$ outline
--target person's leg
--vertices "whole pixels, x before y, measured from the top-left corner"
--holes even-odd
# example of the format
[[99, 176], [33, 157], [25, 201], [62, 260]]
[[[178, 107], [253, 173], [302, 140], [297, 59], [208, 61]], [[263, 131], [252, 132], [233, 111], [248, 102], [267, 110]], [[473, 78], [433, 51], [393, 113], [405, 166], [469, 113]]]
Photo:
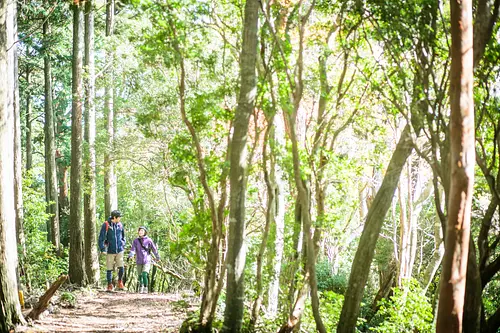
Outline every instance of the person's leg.
[[124, 289], [123, 281], [124, 269], [124, 263], [123, 258], [124, 252], [119, 252], [121, 253], [116, 254], [116, 265], [118, 268], [118, 288], [120, 289]]
[[136, 270], [137, 268], [138, 285], [138, 292], [142, 292], [143, 290], [143, 282], [142, 278], [143, 266], [145, 265], [138, 264], [137, 265]]
[[150, 269], [150, 264], [148, 263], [144, 265], [142, 275], [143, 282], [144, 288], [144, 293], [147, 293], [148, 291], [148, 277]]
[[114, 267], [115, 255], [113, 254], [107, 254], [106, 257], [106, 266], [107, 272], [106, 270], [106, 275], [108, 286], [107, 290], [112, 290], [112, 274]]

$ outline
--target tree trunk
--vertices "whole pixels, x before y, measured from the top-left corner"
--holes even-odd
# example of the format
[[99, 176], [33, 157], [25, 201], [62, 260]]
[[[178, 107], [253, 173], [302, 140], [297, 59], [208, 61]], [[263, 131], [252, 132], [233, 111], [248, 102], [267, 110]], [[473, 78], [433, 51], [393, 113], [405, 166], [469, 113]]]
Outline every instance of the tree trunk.
[[[285, 205], [285, 193], [283, 177], [283, 171], [279, 163], [275, 162], [270, 168], [274, 168], [275, 180], [275, 205], [276, 203], [274, 222], [275, 220], [275, 228], [274, 233], [275, 237], [274, 242], [274, 260], [272, 264], [272, 273], [270, 278], [268, 298], [268, 305], [267, 310], [270, 316], [275, 317], [278, 312], [279, 290], [279, 286], [284, 248]], [[277, 149], [280, 149], [284, 144], [285, 133], [284, 132], [284, 126], [282, 122], [282, 117], [277, 117], [275, 116], [273, 121], [275, 130], [274, 133], [274, 139], [270, 139], [272, 143], [274, 141], [280, 145]]]
[[476, 258], [476, 254], [475, 245], [472, 238], [469, 239], [469, 247], [467, 263], [466, 281], [464, 305], [463, 324], [462, 331], [465, 333], [475, 333], [480, 332], [481, 324], [482, 289], [480, 272]]
[[68, 230], [68, 225], [67, 227], [69, 217], [70, 209], [68, 190], [68, 166], [65, 165], [65, 161], [61, 160], [57, 165], [58, 172], [57, 172], [59, 179], [58, 181], [59, 185], [59, 197], [58, 201], [59, 209], [60, 233], [61, 240], [61, 244], [67, 247], [69, 243]]
[[[476, 68], [484, 55], [484, 51], [490, 40], [494, 31], [494, 27], [500, 15], [500, 5], [499, 1], [479, 0], [476, 9], [476, 16], [474, 21], [473, 34], [473, 46], [474, 68]], [[469, 253], [467, 272], [467, 279], [464, 314], [464, 325], [463, 329], [464, 333], [474, 333], [478, 331], [481, 323], [479, 319], [481, 312], [481, 295], [478, 294], [479, 286], [485, 284], [476, 276], [480, 275], [479, 268], [476, 259], [475, 251]], [[492, 333], [500, 325], [490, 325]], [[500, 323], [500, 311], [495, 319]], [[479, 249], [481, 252], [481, 243], [479, 242]], [[474, 246], [471, 239], [470, 247]]]
[[95, 73], [94, 50], [94, 1], [88, 0], [85, 3], [85, 65], [86, 71], [85, 98], [85, 112], [84, 121], [85, 127], [84, 131], [85, 149], [84, 184], [85, 182], [84, 199], [84, 218], [85, 252], [85, 265], [87, 278], [89, 284], [99, 284], [99, 264], [96, 240], [96, 159], [95, 145], [96, 127], [94, 98], [95, 94]]
[[441, 222], [436, 209], [436, 213], [434, 227], [434, 253], [425, 270], [422, 284], [424, 292], [426, 292], [433, 281], [436, 273], [441, 264], [444, 254], [443, 231], [441, 226]]
[[253, 305], [250, 321], [250, 330], [254, 328], [259, 316], [263, 298], [263, 283], [262, 279], [263, 261], [264, 254], [267, 246], [270, 230], [274, 222], [276, 214], [276, 186], [274, 169], [275, 163], [273, 156], [268, 153], [268, 144], [267, 144], [274, 135], [274, 129], [272, 123], [269, 124], [264, 138], [263, 149], [263, 158], [262, 158], [264, 177], [267, 189], [266, 221], [258, 254], [256, 260], [257, 265], [256, 272], [256, 298]]
[[73, 5], [73, 58], [72, 91], [73, 96], [72, 103], [71, 164], [70, 207], [69, 233], [70, 237], [69, 266], [69, 271], [70, 281], [79, 285], [85, 285], [84, 252], [83, 246], [81, 202], [82, 154], [82, 81], [83, 25], [83, 13], [80, 5], [78, 2]]
[[407, 124], [402, 132], [400, 139], [390, 161], [384, 178], [382, 184], [370, 206], [364, 227], [352, 266], [347, 291], [346, 289], [345, 298], [337, 329], [337, 333], [354, 333], [356, 328], [357, 319], [359, 314], [360, 305], [374, 255], [374, 250], [387, 212], [397, 187], [402, 170], [413, 149], [409, 123]]
[[[14, 185], [16, 220], [16, 239], [21, 252], [22, 258], [24, 259], [26, 255], [26, 251], [24, 231], [24, 211], [23, 207], [22, 176], [22, 166], [21, 131], [21, 118], [19, 93], [18, 70], [18, 65], [17, 44], [12, 48], [9, 54], [9, 58], [14, 72], [13, 91], [13, 101], [15, 121], [14, 136]], [[8, 44], [8, 48], [17, 43], [17, 4], [14, 0], [10, 5], [8, 14], [14, 17], [13, 27], [11, 31], [11, 40]]]
[[259, 4], [258, 0], [247, 0], [245, 5], [244, 24], [240, 65], [240, 90], [238, 103], [233, 124], [233, 135], [231, 140], [230, 157], [230, 207], [227, 264], [227, 276], [226, 305], [222, 332], [241, 332], [244, 310], [244, 273], [246, 257], [245, 230], [245, 208], [247, 173], [247, 166], [246, 147], [249, 119], [254, 107], [256, 94], [256, 69], [258, 18]]
[[57, 187], [57, 169], [55, 159], [55, 131], [54, 126], [55, 122], [54, 118], [52, 92], [52, 73], [50, 57], [48, 53], [51, 48], [49, 43], [50, 33], [50, 23], [48, 17], [43, 24], [44, 48], [44, 88], [45, 92], [44, 105], [45, 115], [44, 130], [45, 138], [44, 142], [45, 150], [45, 179], [47, 210], [49, 217], [48, 225], [50, 226], [50, 240], [58, 253], [60, 249], [60, 234], [59, 211]]
[[[105, 75], [106, 76], [105, 97], [105, 124], [107, 132], [107, 147], [104, 154], [104, 177], [105, 215], [110, 216], [111, 211], [117, 209], [118, 203], [116, 178], [114, 170], [113, 152], [114, 148], [114, 134], [115, 130], [114, 125], [114, 74], [113, 70], [114, 54], [113, 50], [108, 50], [106, 54], [106, 62], [109, 67]], [[109, 40], [114, 33], [114, 22], [115, 0], [107, 0], [106, 5], [106, 38]]]
[[[312, 225], [310, 207], [311, 202], [310, 197], [310, 188], [307, 180], [303, 179], [300, 162], [298, 143], [298, 139], [296, 133], [296, 116], [298, 109], [298, 100], [296, 100], [293, 114], [286, 113], [286, 115], [289, 126], [290, 138], [292, 145], [293, 167], [293, 172], [298, 194], [298, 200], [300, 203], [302, 215], [304, 235], [306, 260], [306, 270], [307, 274], [305, 279], [308, 283], [311, 290], [311, 303], [314, 317], [316, 324], [316, 329], [321, 333], [327, 333], [319, 313], [319, 300], [317, 287], [316, 272], [315, 266], [316, 262], [316, 252], [311, 231]], [[291, 316], [287, 322], [293, 321], [293, 318], [300, 318], [300, 314]], [[281, 332], [287, 332], [282, 328]], [[303, 309], [303, 306], [298, 307]]]
[[451, 0], [451, 33], [452, 37], [451, 54], [452, 59], [450, 74], [450, 103], [451, 109], [450, 122], [451, 180], [448, 207], [448, 218], [445, 242], [445, 253], [443, 261], [443, 272], [441, 277], [439, 302], [437, 322], [437, 332], [462, 332], [462, 325], [469, 244], [471, 211], [474, 176], [475, 152], [474, 123], [473, 94], [473, 48], [472, 15], [472, 0]]
[[16, 1], [0, 1], [0, 78], [0, 135], [0, 185], [0, 308], [0, 332], [9, 332], [16, 324], [24, 322], [18, 297], [16, 270], [18, 263], [16, 237], [16, 217], [14, 151], [15, 123], [16, 119], [15, 110], [15, 91], [17, 84], [15, 65], [15, 56], [17, 49], [15, 42], [17, 38], [16, 11]]
[[[27, 171], [31, 170], [32, 166], [33, 145], [32, 138], [32, 120], [31, 122], [32, 112], [31, 95], [29, 91], [31, 75], [30, 77], [31, 70], [27, 65], [26, 72], [26, 86], [28, 87], [25, 92], [26, 96], [26, 109], [25, 118], [26, 116], [25, 122], [26, 130], [25, 134], [26, 138], [26, 169]], [[26, 46], [26, 58], [30, 57], [28, 44]]]
[[298, 298], [296, 294], [297, 292], [296, 288], [298, 283], [297, 278], [297, 273], [299, 270], [302, 262], [301, 260], [303, 249], [303, 227], [302, 210], [300, 201], [297, 195], [295, 202], [293, 233], [292, 237], [293, 245], [293, 249], [288, 260], [290, 263], [290, 273], [289, 271], [290, 284], [288, 294], [288, 299], [289, 313], [293, 315], [295, 305]]

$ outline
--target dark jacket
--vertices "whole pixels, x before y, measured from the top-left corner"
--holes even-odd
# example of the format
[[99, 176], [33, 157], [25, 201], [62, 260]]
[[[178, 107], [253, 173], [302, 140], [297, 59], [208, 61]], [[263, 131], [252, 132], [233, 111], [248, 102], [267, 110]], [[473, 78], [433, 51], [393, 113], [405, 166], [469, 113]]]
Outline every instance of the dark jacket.
[[125, 232], [123, 226], [120, 222], [116, 223], [111, 222], [111, 218], [108, 218], [108, 221], [103, 223], [100, 231], [98, 243], [101, 252], [106, 252], [106, 248], [108, 254], [116, 254], [124, 251], [125, 243]]

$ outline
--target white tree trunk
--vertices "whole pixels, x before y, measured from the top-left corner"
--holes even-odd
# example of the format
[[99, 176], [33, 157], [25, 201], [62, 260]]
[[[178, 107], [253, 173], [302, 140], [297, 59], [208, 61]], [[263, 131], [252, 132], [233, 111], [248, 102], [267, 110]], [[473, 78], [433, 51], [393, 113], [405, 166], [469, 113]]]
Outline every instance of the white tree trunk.
[[[272, 266], [272, 272], [268, 296], [268, 305], [267, 309], [270, 316], [272, 317], [276, 316], [278, 312], [279, 290], [279, 284], [284, 248], [284, 236], [285, 214], [285, 192], [286, 186], [284, 179], [284, 173], [279, 163], [276, 163], [275, 170], [275, 179], [277, 188], [276, 195], [275, 238], [274, 244], [275, 246], [275, 251], [274, 260]], [[274, 117], [275, 135], [275, 139], [279, 147], [284, 147], [285, 143], [285, 133], [283, 121], [283, 117], [279, 115]]]

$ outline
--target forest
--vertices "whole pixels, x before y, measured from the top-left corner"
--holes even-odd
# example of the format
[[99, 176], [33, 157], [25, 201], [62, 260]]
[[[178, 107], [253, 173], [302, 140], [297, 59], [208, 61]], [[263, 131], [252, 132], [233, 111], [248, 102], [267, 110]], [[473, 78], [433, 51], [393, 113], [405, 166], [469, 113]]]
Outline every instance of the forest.
[[[0, 332], [269, 332], [500, 333], [500, 0], [218, 0], [0, 0]], [[108, 243], [109, 229], [123, 237], [123, 248]], [[137, 239], [152, 261], [141, 263]], [[106, 311], [82, 318], [84, 307]], [[145, 239], [156, 245], [158, 253], [142, 246]]]

